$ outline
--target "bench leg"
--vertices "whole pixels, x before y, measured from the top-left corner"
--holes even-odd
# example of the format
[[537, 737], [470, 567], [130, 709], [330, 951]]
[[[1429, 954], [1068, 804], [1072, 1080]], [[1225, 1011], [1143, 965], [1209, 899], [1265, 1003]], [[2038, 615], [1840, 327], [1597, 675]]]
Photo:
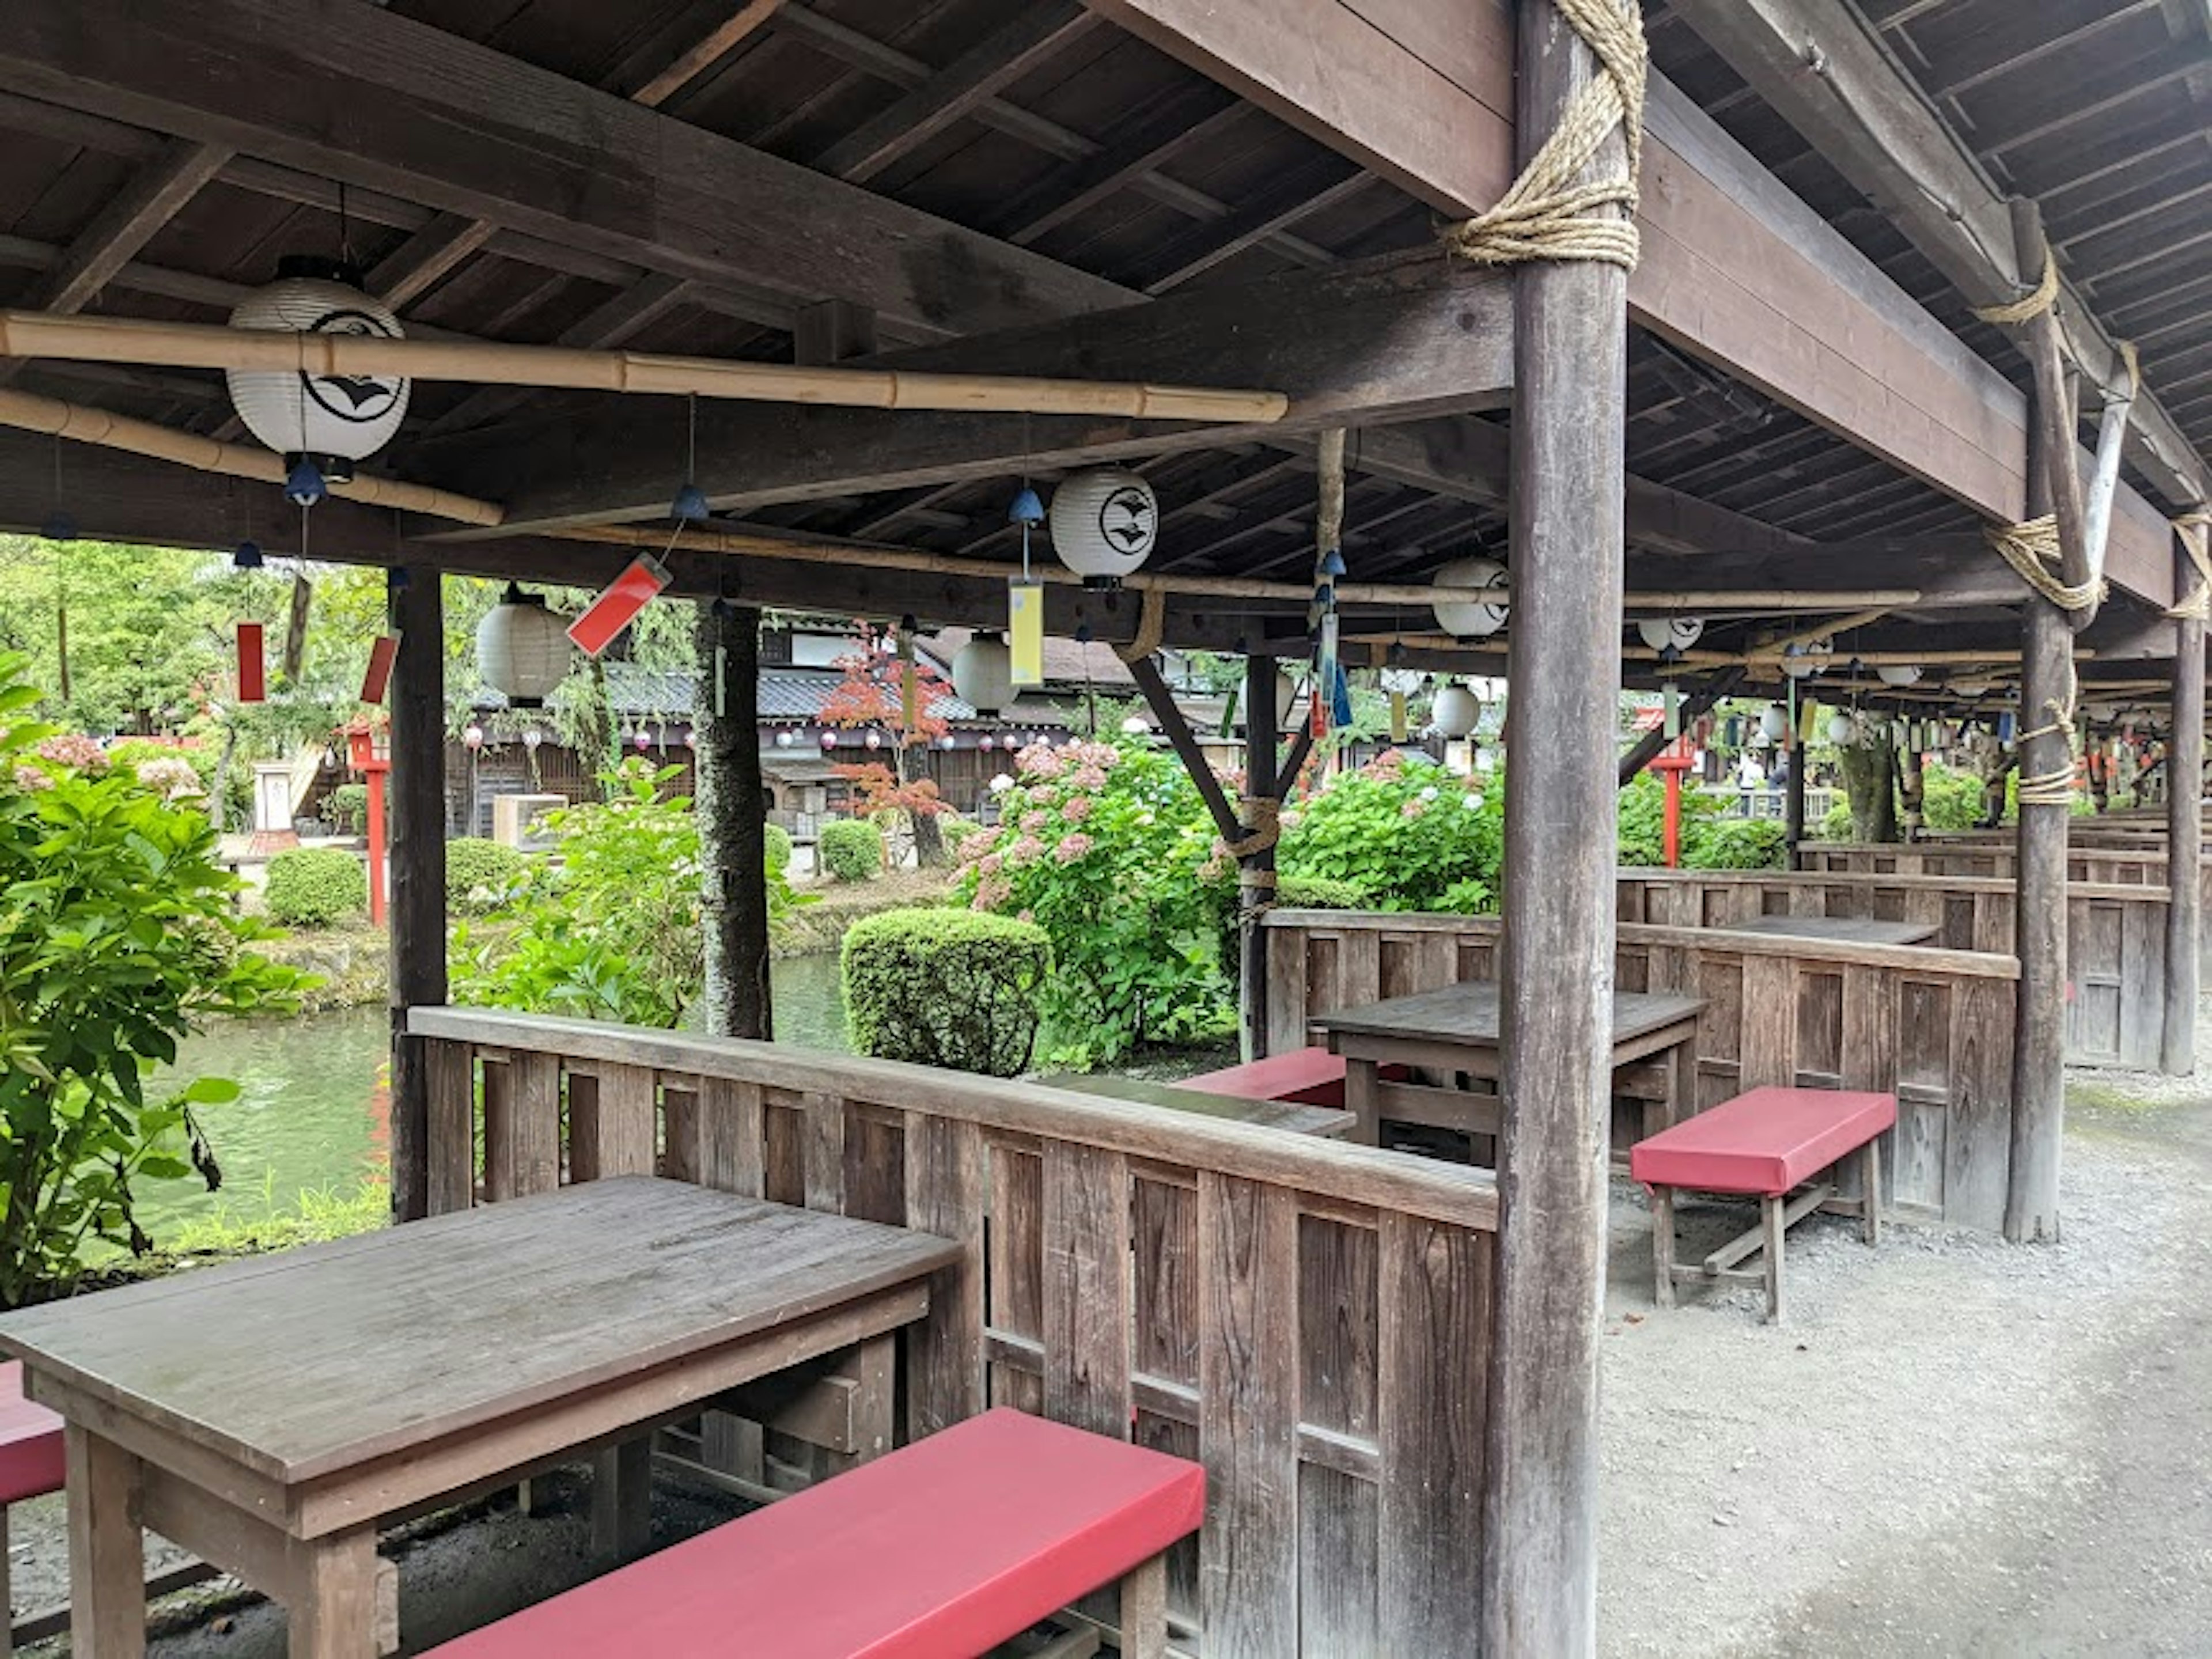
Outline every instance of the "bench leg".
[[78, 1659], [143, 1659], [145, 1637], [142, 1467], [137, 1457], [71, 1421], [64, 1427], [65, 1468], [70, 1580], [71, 1653]]
[[1674, 1305], [1675, 1220], [1674, 1188], [1668, 1185], [1650, 1188], [1655, 1270], [1655, 1303], [1661, 1309], [1669, 1309]]
[[1865, 1145], [1863, 1164], [1863, 1182], [1864, 1189], [1863, 1233], [1865, 1242], [1870, 1246], [1879, 1244], [1881, 1227], [1881, 1169], [1879, 1140], [1878, 1136]]
[[647, 1434], [594, 1454], [591, 1508], [592, 1545], [597, 1555], [625, 1562], [644, 1553], [649, 1541], [651, 1491], [651, 1436]]
[[1764, 1249], [1769, 1323], [1782, 1323], [1785, 1316], [1783, 1268], [1786, 1222], [1786, 1195], [1768, 1195], [1762, 1199], [1765, 1236]]
[[1350, 1059], [1346, 1061], [1346, 1107], [1356, 1118], [1348, 1137], [1354, 1143], [1368, 1146], [1379, 1145], [1378, 1066], [1373, 1060]]
[[1127, 1574], [1121, 1582], [1119, 1620], [1122, 1659], [1164, 1659], [1168, 1650], [1166, 1620], [1167, 1561], [1164, 1552], [1150, 1559]]
[[825, 1473], [834, 1476], [892, 1450], [896, 1427], [896, 1334], [889, 1333], [860, 1341], [838, 1366], [836, 1374], [853, 1379], [858, 1385], [853, 1402], [854, 1446], [849, 1452], [826, 1452], [821, 1459]]

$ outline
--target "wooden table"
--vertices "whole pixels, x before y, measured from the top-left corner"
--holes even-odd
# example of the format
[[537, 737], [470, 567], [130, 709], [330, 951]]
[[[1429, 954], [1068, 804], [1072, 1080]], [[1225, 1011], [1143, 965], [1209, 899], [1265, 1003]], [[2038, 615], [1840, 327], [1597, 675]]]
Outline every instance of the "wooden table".
[[[1324, 1032], [1330, 1048], [1347, 1060], [1346, 1103], [1357, 1120], [1353, 1139], [1375, 1145], [1384, 1120], [1451, 1129], [1473, 1136], [1496, 1136], [1500, 1127], [1500, 1103], [1493, 1088], [1500, 1075], [1498, 986], [1480, 980], [1321, 1015], [1310, 1022]], [[1684, 994], [1615, 992], [1613, 1000], [1613, 1056], [1615, 1094], [1644, 1103], [1642, 1134], [1656, 1133], [1695, 1107], [1695, 1031], [1705, 1000]], [[1386, 1064], [1419, 1067], [1493, 1085], [1492, 1092], [1381, 1079], [1378, 1068]]]
[[1039, 1079], [1044, 1084], [1086, 1094], [1157, 1106], [1195, 1115], [1281, 1128], [1303, 1134], [1341, 1138], [1351, 1133], [1357, 1121], [1352, 1112], [1328, 1107], [1221, 1095], [1160, 1082], [1103, 1074], [1066, 1073]]
[[1832, 941], [1897, 945], [1919, 945], [1940, 933], [1939, 922], [1774, 914], [1724, 924], [1722, 930], [1776, 936], [1802, 937]]
[[396, 1580], [375, 1554], [378, 1519], [500, 1486], [594, 1449], [623, 1489], [610, 1499], [643, 1522], [652, 1430], [754, 1378], [855, 1346], [888, 1350], [898, 1328], [927, 1314], [929, 1274], [958, 1260], [958, 1245], [925, 1235], [640, 1176], [603, 1181], [27, 1310], [0, 1319], [0, 1349], [25, 1361], [29, 1395], [65, 1418], [74, 1653], [81, 1659], [142, 1654], [141, 1523], [231, 1571], [287, 1606], [295, 1659], [368, 1659], [396, 1642]]

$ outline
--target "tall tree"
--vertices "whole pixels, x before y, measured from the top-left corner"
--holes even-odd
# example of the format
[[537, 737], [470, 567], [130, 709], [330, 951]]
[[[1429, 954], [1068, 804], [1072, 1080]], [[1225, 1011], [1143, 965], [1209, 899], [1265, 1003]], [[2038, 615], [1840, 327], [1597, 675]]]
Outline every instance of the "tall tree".
[[720, 601], [696, 605], [694, 637], [696, 672], [694, 726], [697, 813], [704, 891], [705, 975], [702, 1001], [707, 1031], [712, 1035], [769, 1039], [773, 1035], [768, 898], [765, 887], [766, 839], [757, 719], [760, 611]]

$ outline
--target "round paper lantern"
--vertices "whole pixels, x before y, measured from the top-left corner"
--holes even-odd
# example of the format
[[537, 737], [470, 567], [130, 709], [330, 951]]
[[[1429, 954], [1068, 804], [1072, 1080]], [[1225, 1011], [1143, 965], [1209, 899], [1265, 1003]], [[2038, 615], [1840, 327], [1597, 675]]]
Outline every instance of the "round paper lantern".
[[1827, 666], [1832, 653], [1832, 642], [1826, 637], [1786, 647], [1781, 666], [1784, 674], [1794, 679], [1802, 680], [1817, 675]]
[[564, 619], [549, 611], [542, 596], [526, 593], [511, 582], [501, 601], [479, 623], [476, 642], [478, 673], [484, 683], [502, 694], [515, 708], [538, 708], [569, 672], [574, 656]]
[[1465, 590], [1476, 596], [1484, 589], [1503, 589], [1506, 574], [1502, 565], [1486, 558], [1468, 558], [1450, 562], [1436, 571], [1431, 585], [1443, 595], [1431, 603], [1439, 626], [1456, 638], [1468, 640], [1486, 637], [1498, 632], [1509, 621], [1510, 603], [1483, 600], [1478, 597], [1461, 598], [1448, 595], [1449, 590]]
[[[330, 483], [343, 483], [353, 477], [353, 463], [378, 451], [396, 434], [407, 410], [410, 382], [397, 375], [318, 375], [295, 370], [227, 371], [228, 394], [242, 422], [264, 445], [295, 463], [303, 459]], [[278, 280], [248, 296], [231, 313], [230, 326], [241, 329], [402, 338], [404, 331], [390, 309], [359, 289], [357, 274], [334, 261], [289, 257], [280, 263]]]
[[946, 751], [953, 750], [957, 746], [957, 739], [951, 732], [948, 732], [940, 736], [937, 741], [937, 746], [941, 750]]
[[864, 745], [871, 750], [880, 750], [883, 740], [880, 733], [871, 730], [864, 738]]
[[651, 741], [647, 732], [641, 727], [635, 733], [633, 742], [639, 753], [645, 753], [650, 746]]
[[1826, 724], [1826, 735], [1831, 743], [1838, 746], [1847, 745], [1852, 741], [1855, 731], [1854, 723], [1850, 716], [1840, 713], [1831, 715]]
[[954, 689], [958, 697], [981, 714], [994, 716], [1014, 700], [1011, 652], [1003, 635], [994, 630], [978, 631], [954, 656], [951, 667]]
[[1437, 691], [1432, 708], [1432, 721], [1438, 731], [1449, 738], [1465, 738], [1475, 732], [1481, 713], [1481, 702], [1473, 690], [1455, 682], [1445, 684]]
[[1787, 713], [1780, 704], [1770, 703], [1762, 712], [1759, 718], [1759, 729], [1764, 737], [1771, 742], [1781, 742], [1787, 735], [1790, 726]]
[[1054, 551], [1067, 568], [1082, 576], [1087, 587], [1112, 588], [1141, 567], [1154, 548], [1158, 527], [1158, 503], [1151, 485], [1139, 475], [1121, 468], [1097, 468], [1074, 474], [1054, 491], [1049, 514], [1050, 535]]
[[986, 733], [979, 737], [977, 745], [980, 750], [990, 751], [997, 746], [993, 734]]
[[820, 747], [826, 751], [835, 750], [839, 744], [839, 736], [835, 731], [825, 731], [821, 735], [819, 740]]
[[788, 729], [777, 731], [775, 736], [775, 745], [780, 748], [787, 749], [793, 747], [796, 740], [794, 733]]
[[1885, 684], [1898, 687], [1909, 686], [1919, 682], [1923, 672], [1919, 666], [1912, 665], [1884, 665], [1876, 668], [1877, 678]]
[[465, 727], [462, 735], [464, 746], [471, 752], [479, 750], [485, 742], [485, 734], [481, 726], [472, 723]]
[[1694, 646], [1702, 635], [1703, 620], [1696, 616], [1679, 616], [1640, 620], [1637, 625], [1639, 635], [1649, 649], [1658, 652], [1683, 652]]

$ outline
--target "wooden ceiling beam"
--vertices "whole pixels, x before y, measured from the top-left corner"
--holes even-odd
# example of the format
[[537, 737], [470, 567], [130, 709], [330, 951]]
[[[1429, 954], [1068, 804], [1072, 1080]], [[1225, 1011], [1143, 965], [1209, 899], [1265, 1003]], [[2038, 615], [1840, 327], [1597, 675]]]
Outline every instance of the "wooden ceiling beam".
[[747, 0], [732, 7], [732, 0], [699, 0], [638, 46], [605, 78], [610, 90], [647, 107], [659, 107], [707, 73], [737, 48], [772, 23], [782, 0]]
[[[2006, 205], [1968, 149], [1864, 28], [1856, 11], [1814, 0], [1674, 0], [1672, 9], [1854, 185], [1863, 190], [1972, 304], [2006, 302], [2033, 286], [2040, 273], [2017, 270]], [[2181, 502], [2212, 499], [2212, 472], [2147, 387], [2130, 410], [2131, 439], [2126, 456], [2168, 498]], [[2063, 290], [2061, 312], [2069, 352], [2099, 385], [2124, 387], [2126, 376], [2111, 338], [2091, 309], [2069, 288]]]

